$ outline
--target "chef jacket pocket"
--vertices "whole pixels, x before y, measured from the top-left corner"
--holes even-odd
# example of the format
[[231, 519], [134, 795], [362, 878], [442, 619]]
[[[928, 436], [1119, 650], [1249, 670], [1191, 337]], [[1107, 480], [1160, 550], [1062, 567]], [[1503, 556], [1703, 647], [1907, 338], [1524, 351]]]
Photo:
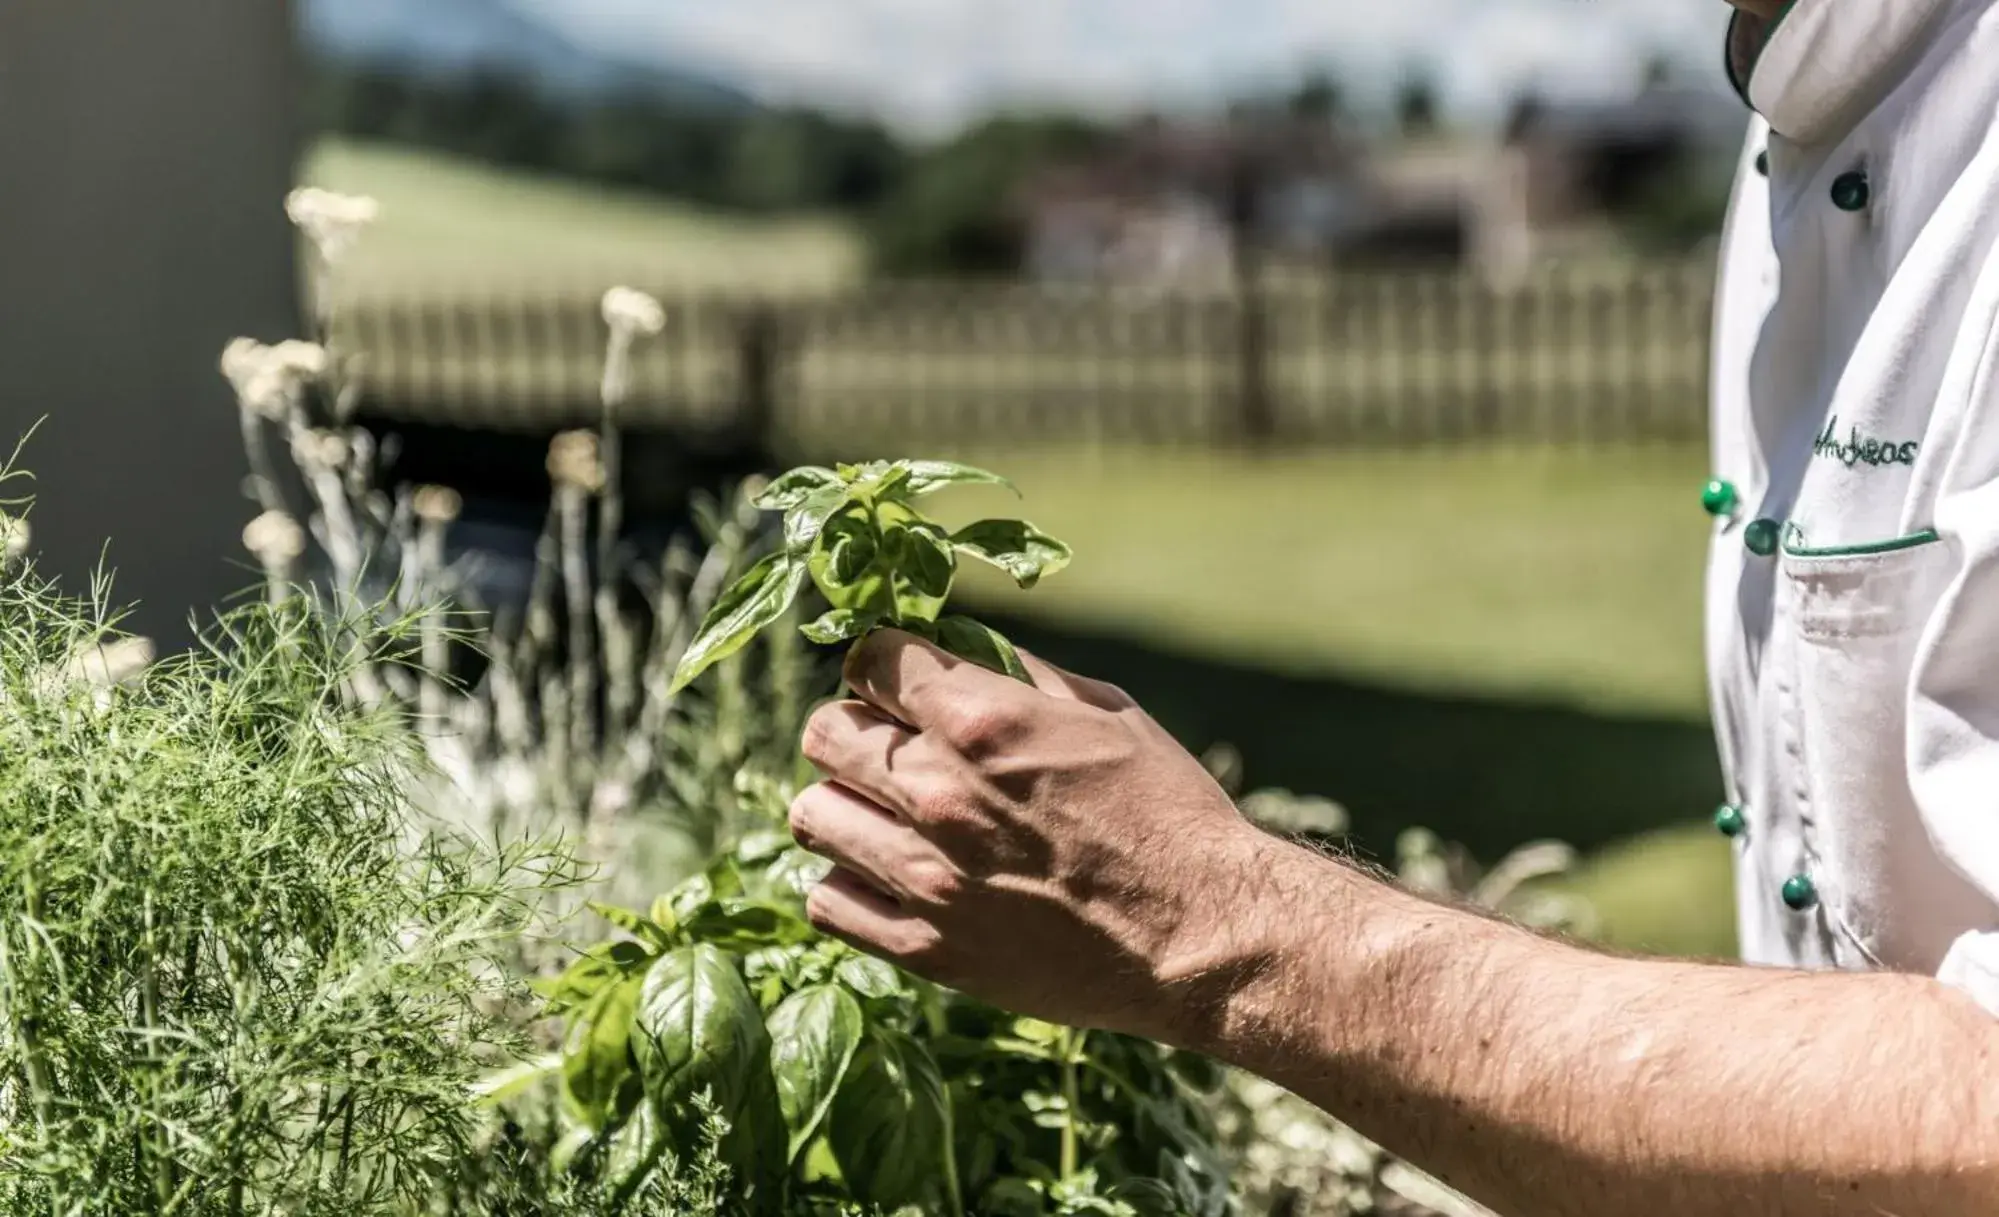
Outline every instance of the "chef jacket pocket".
[[1924, 627], [1951, 574], [1950, 548], [1930, 533], [1876, 545], [1816, 551], [1785, 545], [1778, 609], [1792, 636], [1774, 675], [1786, 687], [1783, 764], [1793, 768], [1781, 786], [1796, 797], [1822, 911], [1840, 964], [1932, 972], [1950, 943], [1934, 933], [1936, 926], [1950, 924], [1945, 907], [1959, 899], [1949, 867], [1935, 857], [1910, 787], [1906, 747], [1907, 701], [1913, 663]]

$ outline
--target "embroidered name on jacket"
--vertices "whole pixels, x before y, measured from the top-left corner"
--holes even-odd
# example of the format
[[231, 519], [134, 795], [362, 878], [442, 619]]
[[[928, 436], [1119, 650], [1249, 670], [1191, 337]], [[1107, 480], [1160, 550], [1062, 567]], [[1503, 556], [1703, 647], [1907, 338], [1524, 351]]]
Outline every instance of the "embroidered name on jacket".
[[1838, 421], [1834, 416], [1815, 442], [1813, 450], [1814, 457], [1835, 460], [1850, 468], [1860, 465], [1868, 466], [1913, 465], [1920, 446], [1917, 442], [1896, 443], [1863, 436], [1856, 428], [1849, 428], [1849, 439], [1843, 443], [1836, 435]]

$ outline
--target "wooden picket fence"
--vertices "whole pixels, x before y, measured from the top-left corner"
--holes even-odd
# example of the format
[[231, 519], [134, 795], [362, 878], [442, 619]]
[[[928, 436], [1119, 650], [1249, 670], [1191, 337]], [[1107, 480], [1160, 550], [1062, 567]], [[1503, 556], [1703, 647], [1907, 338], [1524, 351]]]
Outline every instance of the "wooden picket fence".
[[[1712, 273], [1705, 259], [1542, 270], [1504, 289], [1458, 273], [1366, 273], [1274, 280], [1248, 296], [973, 284], [879, 284], [815, 298], [661, 294], [668, 327], [641, 346], [629, 423], [634, 429], [751, 431], [815, 448], [876, 442], [1060, 441], [1420, 445], [1493, 439], [1546, 443], [1685, 441], [1704, 436]], [[340, 311], [338, 340], [364, 355], [369, 413], [384, 420], [516, 432], [544, 432], [594, 421], [604, 329], [594, 294], [360, 301]]]

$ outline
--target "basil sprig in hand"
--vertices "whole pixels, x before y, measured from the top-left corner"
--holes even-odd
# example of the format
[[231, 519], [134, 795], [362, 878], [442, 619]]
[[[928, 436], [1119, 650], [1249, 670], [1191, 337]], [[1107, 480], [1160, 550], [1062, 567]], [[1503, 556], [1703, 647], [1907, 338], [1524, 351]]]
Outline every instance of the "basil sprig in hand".
[[1014, 648], [1002, 635], [972, 618], [943, 612], [963, 557], [997, 566], [1026, 590], [1070, 564], [1071, 549], [1026, 521], [988, 518], [952, 533], [922, 513], [917, 501], [951, 486], [1012, 484], [994, 473], [946, 461], [903, 461], [795, 469], [772, 482], [755, 501], [760, 509], [784, 512], [783, 547], [753, 566], [722, 596], [703, 623], [676, 671], [672, 690], [679, 691], [713, 665], [741, 650], [762, 630], [780, 619], [811, 582], [829, 602], [831, 611], [801, 629], [810, 641], [828, 645], [853, 642], [882, 627], [913, 633], [962, 658], [1024, 681], [1030, 679]]

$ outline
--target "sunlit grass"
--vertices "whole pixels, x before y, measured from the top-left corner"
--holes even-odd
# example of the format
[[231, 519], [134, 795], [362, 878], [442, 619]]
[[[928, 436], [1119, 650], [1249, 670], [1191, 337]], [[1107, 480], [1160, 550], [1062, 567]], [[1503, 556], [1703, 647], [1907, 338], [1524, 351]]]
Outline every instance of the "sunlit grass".
[[850, 282], [859, 274], [862, 256], [859, 239], [849, 224], [832, 217], [792, 217], [767, 221], [714, 213], [657, 196], [489, 167], [430, 152], [347, 140], [324, 140], [314, 147], [301, 170], [302, 181], [328, 189], [370, 195], [382, 203], [381, 219], [342, 269], [341, 292], [353, 297], [394, 296], [418, 290], [600, 291], [611, 283], [635, 281], [699, 290], [752, 286], [774, 289], [824, 288]]
[[[1415, 453], [1300, 451], [1263, 456], [1126, 448], [1103, 451], [1024, 448], [957, 453], [1010, 472], [1026, 496], [1026, 515], [1076, 547], [1076, 566], [1031, 597], [1006, 598], [1008, 611], [1124, 632], [1197, 654], [1305, 674], [1349, 676], [1405, 689], [1500, 696], [1604, 711], [1705, 719], [1700, 600], [1708, 525], [1697, 503], [1706, 457], [1699, 449], [1478, 449]], [[987, 598], [1005, 594], [995, 579], [976, 583]]]

